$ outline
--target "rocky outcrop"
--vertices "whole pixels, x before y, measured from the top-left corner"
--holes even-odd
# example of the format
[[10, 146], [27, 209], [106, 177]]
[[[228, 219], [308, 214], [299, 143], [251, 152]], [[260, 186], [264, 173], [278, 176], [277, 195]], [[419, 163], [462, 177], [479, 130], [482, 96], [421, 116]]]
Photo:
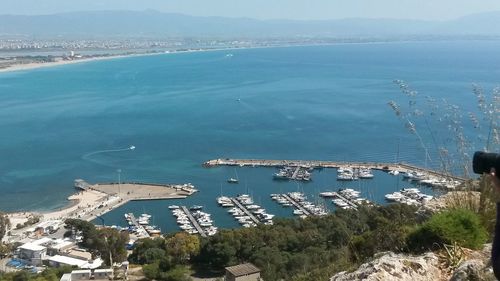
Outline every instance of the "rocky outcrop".
[[493, 274], [490, 262], [491, 244], [486, 244], [482, 250], [475, 251], [463, 248], [464, 252], [463, 261], [453, 270], [447, 266], [446, 258], [441, 254], [437, 254], [430, 252], [417, 256], [413, 256], [406, 254], [396, 254], [392, 252], [378, 253], [373, 260], [362, 265], [355, 272], [342, 272], [338, 273], [329, 280], [334, 281], [363, 280], [373, 281], [377, 280], [410, 280], [414, 281], [423, 280], [436, 280], [465, 281], [496, 280]]
[[366, 280], [370, 281], [381, 280], [411, 280], [415, 281], [422, 280], [443, 280], [443, 276], [439, 266], [439, 258], [432, 252], [417, 256], [410, 256], [403, 254], [397, 254], [390, 252], [380, 254], [373, 260], [360, 266], [356, 271], [350, 273], [346, 272], [341, 272], [337, 274], [330, 279], [331, 281]]
[[493, 274], [492, 269], [490, 262], [491, 244], [486, 244], [482, 250], [478, 251], [471, 251], [468, 255], [468, 259], [461, 263], [454, 271], [450, 281], [465, 281], [496, 280]]

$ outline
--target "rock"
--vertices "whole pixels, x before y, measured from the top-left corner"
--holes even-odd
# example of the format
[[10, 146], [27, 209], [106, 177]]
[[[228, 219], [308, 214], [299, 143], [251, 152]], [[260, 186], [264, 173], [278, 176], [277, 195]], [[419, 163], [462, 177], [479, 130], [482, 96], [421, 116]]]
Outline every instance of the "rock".
[[356, 271], [349, 273], [344, 271], [336, 274], [329, 281], [367, 280], [378, 280], [410, 280], [414, 281], [425, 280], [441, 280], [443, 277], [440, 269], [439, 268], [439, 261], [437, 256], [431, 252], [418, 256], [411, 256], [403, 254], [396, 254], [392, 252], [386, 252], [370, 262], [361, 265]]
[[450, 281], [487, 280], [497, 280], [494, 276], [490, 261], [491, 243], [489, 244], [485, 244], [482, 250], [476, 251], [472, 251], [469, 255], [469, 259], [461, 263], [454, 271]]

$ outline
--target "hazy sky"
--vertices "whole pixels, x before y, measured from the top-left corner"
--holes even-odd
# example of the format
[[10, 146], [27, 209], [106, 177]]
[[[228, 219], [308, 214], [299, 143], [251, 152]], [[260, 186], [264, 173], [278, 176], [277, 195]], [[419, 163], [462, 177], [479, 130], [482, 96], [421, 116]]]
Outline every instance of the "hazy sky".
[[437, 20], [453, 19], [464, 15], [481, 12], [500, 10], [500, 0], [0, 0], [0, 14], [47, 14], [61, 12], [89, 10], [139, 10], [152, 9], [164, 12], [174, 12], [192, 15], [207, 16], [246, 17], [262, 19], [274, 19], [278, 18], [297, 19], [331, 19], [351, 17], [390, 18], [403, 18]]

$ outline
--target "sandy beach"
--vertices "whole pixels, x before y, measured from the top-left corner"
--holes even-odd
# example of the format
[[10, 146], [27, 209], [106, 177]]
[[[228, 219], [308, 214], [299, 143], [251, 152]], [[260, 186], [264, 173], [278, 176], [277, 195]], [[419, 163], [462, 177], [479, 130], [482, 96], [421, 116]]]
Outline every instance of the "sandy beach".
[[28, 63], [24, 64], [14, 64], [9, 66], [5, 68], [0, 68], [0, 73], [20, 71], [27, 70], [31, 70], [41, 68], [60, 66], [64, 65], [82, 63], [96, 61], [124, 58], [128, 57], [149, 56], [167, 54], [185, 53], [198, 52], [203, 52], [220, 51], [238, 49], [259, 49], [263, 48], [284, 47], [291, 47], [293, 46], [284, 45], [282, 46], [255, 46], [251, 47], [247, 46], [243, 47], [232, 47], [224, 48], [204, 49], [182, 50], [174, 50], [161, 52], [145, 53], [124, 54], [85, 58], [76, 59], [72, 60], [61, 60], [53, 62]]
[[28, 70], [50, 67], [61, 66], [65, 65], [83, 63], [95, 61], [107, 60], [121, 58], [139, 56], [158, 55], [164, 53], [145, 53], [143, 54], [117, 55], [98, 57], [85, 58], [70, 60], [61, 60], [53, 62], [25, 63], [27, 64], [14, 64], [9, 66], [5, 68], [0, 68], [0, 73], [6, 72], [10, 72]]

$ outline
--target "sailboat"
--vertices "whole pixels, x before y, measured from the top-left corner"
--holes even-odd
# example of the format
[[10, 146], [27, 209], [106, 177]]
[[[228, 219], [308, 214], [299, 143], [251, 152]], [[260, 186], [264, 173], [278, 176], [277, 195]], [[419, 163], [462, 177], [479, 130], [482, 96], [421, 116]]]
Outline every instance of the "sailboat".
[[236, 178], [230, 178], [226, 181], [229, 183], [238, 183], [239, 181], [238, 176], [235, 168], [234, 172], [235, 170], [235, 174]]

